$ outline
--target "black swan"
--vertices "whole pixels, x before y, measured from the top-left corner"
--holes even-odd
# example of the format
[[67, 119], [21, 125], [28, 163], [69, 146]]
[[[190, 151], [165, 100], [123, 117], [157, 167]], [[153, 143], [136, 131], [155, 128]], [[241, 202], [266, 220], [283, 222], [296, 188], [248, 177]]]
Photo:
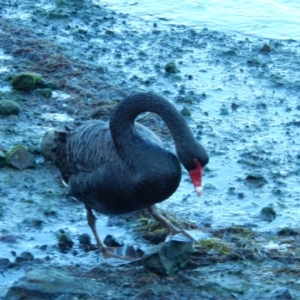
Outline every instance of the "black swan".
[[[169, 235], [174, 235], [180, 232], [187, 234], [183, 230], [179, 230], [171, 224], [164, 218], [155, 205], [169, 198], [178, 188], [181, 178], [181, 163], [189, 173], [198, 195], [202, 194], [202, 169], [209, 161], [208, 155], [202, 145], [197, 142], [184, 119], [171, 103], [162, 97], [151, 93], [137, 93], [126, 98], [118, 104], [110, 120], [109, 124], [99, 120], [89, 121], [70, 132], [57, 132], [54, 154], [54, 163], [59, 168], [64, 181], [68, 184], [70, 194], [84, 203], [87, 210], [87, 219], [98, 245], [105, 257], [116, 256], [106, 248], [99, 238], [96, 228], [96, 219], [92, 210], [105, 214], [123, 214], [147, 208], [153, 216], [167, 228]], [[144, 126], [135, 122], [135, 117], [144, 112], [153, 112], [160, 116], [168, 126], [175, 143], [177, 156], [162, 148], [160, 140], [151, 130]]]

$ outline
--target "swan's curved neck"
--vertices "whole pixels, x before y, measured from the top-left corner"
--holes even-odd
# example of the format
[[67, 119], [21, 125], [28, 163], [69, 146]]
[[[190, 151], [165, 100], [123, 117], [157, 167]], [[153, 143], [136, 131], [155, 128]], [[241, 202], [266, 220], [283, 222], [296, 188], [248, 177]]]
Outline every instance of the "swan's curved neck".
[[[138, 115], [144, 112], [152, 112], [157, 114], [164, 120], [172, 135], [175, 143], [176, 148], [180, 145], [184, 144], [185, 140], [195, 140], [184, 119], [170, 102], [160, 96], [149, 93], [139, 93], [128, 97], [119, 103], [110, 121], [110, 129], [117, 150], [121, 157], [123, 152], [130, 152], [131, 156], [135, 155], [135, 149], [142, 147], [145, 142], [141, 136], [136, 131], [134, 127], [134, 121]], [[140, 148], [137, 155], [141, 154]], [[146, 147], [149, 147], [148, 142]]]

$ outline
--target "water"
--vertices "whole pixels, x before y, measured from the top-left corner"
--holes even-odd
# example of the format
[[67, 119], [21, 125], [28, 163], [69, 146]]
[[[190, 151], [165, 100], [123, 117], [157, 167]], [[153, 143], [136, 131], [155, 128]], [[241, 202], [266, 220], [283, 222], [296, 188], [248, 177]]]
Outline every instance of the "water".
[[201, 28], [206, 27], [212, 30], [238, 32], [246, 35], [274, 39], [294, 39], [296, 40], [300, 38], [300, 2], [297, 0], [242, 0], [238, 1], [232, 0], [199, 0], [195, 1], [191, 0], [186, 0], [182, 1], [178, 0], [168, 1], [164, 2], [156, 0], [123, 1], [117, 0], [93, 0], [101, 4], [106, 3], [107, 7], [111, 8], [116, 11], [130, 14], [149, 21], [158, 21], [162, 23], [182, 25], [190, 26], [196, 28]]

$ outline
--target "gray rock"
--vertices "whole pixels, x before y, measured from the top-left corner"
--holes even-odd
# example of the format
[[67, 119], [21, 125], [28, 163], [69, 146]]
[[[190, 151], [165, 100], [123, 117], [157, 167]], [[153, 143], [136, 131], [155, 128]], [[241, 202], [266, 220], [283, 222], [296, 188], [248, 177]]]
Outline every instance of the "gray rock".
[[11, 263], [9, 259], [7, 258], [0, 258], [0, 272], [2, 272], [6, 270], [10, 267]]
[[189, 117], [187, 116], [191, 116], [191, 113], [189, 109], [185, 107], [183, 107], [182, 111], [181, 109], [181, 114], [184, 116]]
[[279, 288], [275, 290], [270, 297], [269, 300], [281, 300], [294, 299], [287, 288]]
[[80, 278], [75, 277], [65, 269], [56, 267], [44, 267], [30, 270], [27, 274], [11, 287], [5, 296], [3, 300], [17, 300], [24, 299], [23, 297], [25, 294], [27, 299], [35, 300], [40, 299], [60, 299], [59, 297], [65, 295], [69, 296], [66, 298], [62, 297], [61, 299], [75, 299], [71, 297], [76, 295], [87, 296], [91, 296], [99, 291], [102, 287], [102, 285], [90, 279]]
[[25, 251], [21, 253], [19, 257], [18, 255], [16, 258], [16, 262], [27, 262], [32, 261], [34, 260], [34, 256], [29, 252], [27, 251]]
[[160, 244], [147, 251], [142, 258], [142, 262], [145, 267], [151, 271], [157, 273], [161, 275], [170, 275], [175, 273], [181, 269], [185, 267], [190, 258], [193, 251], [193, 241], [183, 241], [171, 240]]
[[26, 148], [21, 145], [17, 146], [16, 146], [8, 152], [6, 154], [5, 159], [6, 157], [6, 162], [8, 165], [13, 167], [19, 170], [22, 170], [28, 168], [32, 168], [34, 167], [36, 163], [34, 157]]

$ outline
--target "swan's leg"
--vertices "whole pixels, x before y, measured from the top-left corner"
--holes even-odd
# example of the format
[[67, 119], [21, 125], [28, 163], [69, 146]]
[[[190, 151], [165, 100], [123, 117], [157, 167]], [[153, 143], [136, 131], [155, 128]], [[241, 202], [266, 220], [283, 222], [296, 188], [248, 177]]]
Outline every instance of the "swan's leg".
[[[93, 233], [96, 240], [98, 246], [100, 250], [105, 258], [115, 258], [124, 260], [129, 261], [134, 261], [138, 259], [135, 257], [127, 257], [119, 255], [113, 252], [114, 249], [106, 247], [101, 241], [96, 228], [96, 218], [92, 211], [92, 209], [86, 206], [87, 212], [87, 218], [88, 224], [90, 227]], [[114, 250], [118, 249], [119, 248], [114, 248], [116, 249]]]
[[189, 239], [193, 241], [194, 241], [194, 238], [185, 231], [186, 230], [179, 229], [174, 226], [163, 216], [159, 210], [156, 205], [152, 205], [149, 209], [149, 211], [154, 218], [162, 224], [166, 228], [168, 232], [168, 236], [173, 236], [180, 233], [187, 237]]
[[106, 247], [105, 246], [101, 241], [97, 231], [96, 228], [96, 220], [97, 220], [93, 213], [91, 208], [87, 207], [86, 206], [87, 212], [87, 218], [88, 224], [90, 227], [93, 233], [96, 240], [98, 246], [101, 251], [105, 252]]

